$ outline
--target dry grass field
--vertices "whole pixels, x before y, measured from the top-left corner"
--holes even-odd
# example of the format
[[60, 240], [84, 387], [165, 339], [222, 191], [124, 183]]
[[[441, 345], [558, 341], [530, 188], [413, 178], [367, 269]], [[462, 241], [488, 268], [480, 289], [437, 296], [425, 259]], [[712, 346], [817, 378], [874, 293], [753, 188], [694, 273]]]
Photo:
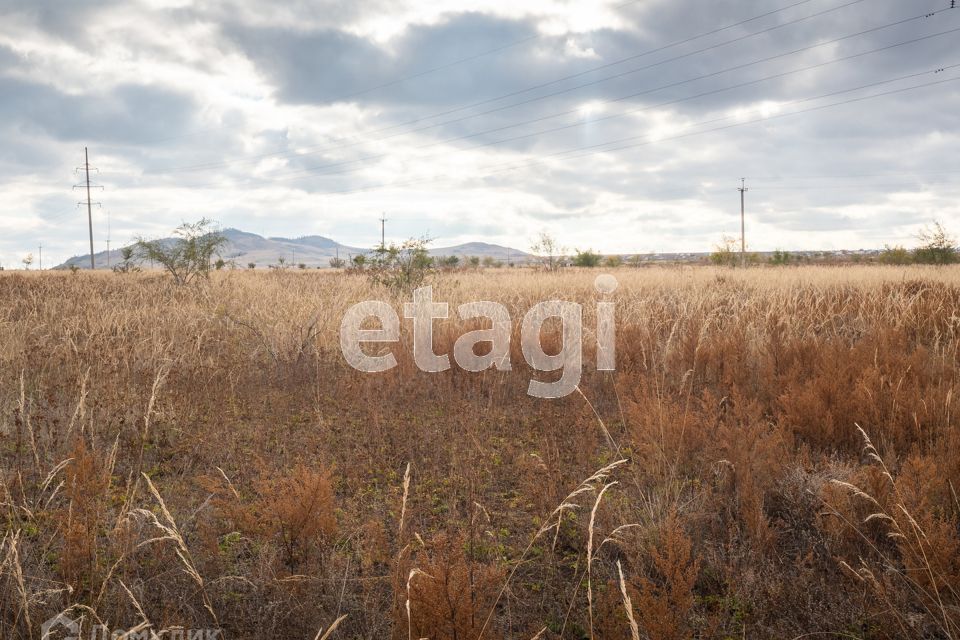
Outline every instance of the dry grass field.
[[[517, 338], [521, 316], [537, 302], [559, 298], [583, 303], [585, 365], [579, 392], [555, 401], [526, 396], [532, 376], [514, 338], [512, 371], [420, 373], [412, 362], [410, 322], [404, 320], [396, 370], [370, 375], [349, 369], [339, 351], [339, 325], [346, 307], [365, 299], [386, 299], [399, 309], [404, 299], [373, 288], [363, 276], [316, 272], [222, 272], [196, 287], [176, 287], [160, 274], [3, 273], [0, 285], [0, 639], [40, 638], [42, 622], [57, 614], [151, 637], [176, 637], [180, 629], [220, 629], [224, 638], [636, 639], [725, 638], [960, 638], [960, 368], [960, 271], [951, 268], [811, 267], [739, 271], [681, 267], [617, 270], [617, 372], [598, 372], [593, 365], [594, 270], [548, 274], [506, 269], [442, 274], [432, 281], [436, 301], [496, 300], [510, 308]], [[451, 319], [436, 322], [436, 353], [447, 352], [469, 326]]]

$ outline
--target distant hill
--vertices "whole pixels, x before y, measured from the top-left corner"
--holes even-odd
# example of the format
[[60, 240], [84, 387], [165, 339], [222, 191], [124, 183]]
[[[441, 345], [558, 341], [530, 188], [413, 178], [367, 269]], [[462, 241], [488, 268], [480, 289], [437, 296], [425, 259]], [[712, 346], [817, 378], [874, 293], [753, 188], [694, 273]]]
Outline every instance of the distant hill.
[[[338, 255], [345, 260], [355, 255], [370, 253], [370, 249], [344, 245], [326, 237], [314, 235], [296, 238], [266, 237], [232, 228], [222, 231], [227, 241], [220, 253], [222, 258], [244, 268], [250, 263], [255, 263], [258, 268], [265, 268], [269, 265], [276, 265], [281, 256], [290, 265], [302, 263], [312, 268], [329, 266], [330, 259]], [[505, 262], [509, 259], [516, 263], [526, 262], [530, 258], [529, 254], [512, 248], [481, 242], [473, 242], [453, 246], [431, 248], [429, 252], [432, 256], [456, 256], [463, 258], [471, 256], [488, 257]], [[106, 268], [121, 262], [121, 249], [110, 250], [109, 259], [106, 251], [94, 253], [95, 268]], [[71, 258], [55, 268], [69, 268], [71, 264], [81, 268], [89, 266], [89, 254]], [[174, 242], [174, 238], [165, 238], [164, 241]]]
[[524, 263], [533, 257], [528, 253], [515, 249], [485, 242], [468, 242], [450, 247], [438, 247], [430, 249], [430, 256], [456, 256], [462, 259], [474, 256], [481, 258], [490, 258], [504, 262]]
[[482, 242], [470, 242], [463, 244], [447, 247], [432, 248], [429, 252], [432, 256], [456, 256], [460, 258], [475, 256], [482, 258], [489, 257], [504, 262], [510, 261], [515, 262], [526, 262], [532, 255], [515, 249]]

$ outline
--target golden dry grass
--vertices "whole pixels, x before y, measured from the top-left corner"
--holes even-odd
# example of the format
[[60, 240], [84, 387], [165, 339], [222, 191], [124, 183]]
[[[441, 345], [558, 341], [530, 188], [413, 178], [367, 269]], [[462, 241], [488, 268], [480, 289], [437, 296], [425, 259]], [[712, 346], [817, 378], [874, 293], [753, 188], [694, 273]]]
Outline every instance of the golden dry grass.
[[[545, 273], [506, 269], [441, 274], [433, 281], [435, 301], [498, 300], [510, 309], [515, 327], [532, 304], [556, 297], [584, 304], [585, 368], [580, 392], [555, 401], [527, 397], [529, 377], [514, 331], [512, 371], [420, 373], [412, 362], [409, 323], [405, 321], [396, 370], [374, 376], [349, 370], [339, 353], [339, 322], [349, 304], [372, 298], [402, 304], [358, 275], [312, 272], [224, 272], [198, 287], [178, 288], [158, 274], [0, 273], [0, 638], [38, 638], [42, 621], [60, 612], [125, 629], [219, 628], [227, 638], [580, 638], [795, 637], [814, 632], [857, 638], [960, 638], [960, 431], [957, 424], [960, 271], [951, 268], [809, 267], [736, 271], [698, 267], [617, 269], [617, 372], [592, 372], [596, 271]], [[444, 354], [470, 325], [454, 320], [437, 322], [436, 351]]]

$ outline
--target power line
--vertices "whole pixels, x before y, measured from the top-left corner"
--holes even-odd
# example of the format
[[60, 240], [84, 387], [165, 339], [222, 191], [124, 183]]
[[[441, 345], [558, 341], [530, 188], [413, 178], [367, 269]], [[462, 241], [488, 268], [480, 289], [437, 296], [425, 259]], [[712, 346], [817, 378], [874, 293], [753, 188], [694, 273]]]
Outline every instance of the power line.
[[[849, 99], [792, 112], [767, 116], [709, 129], [656, 139], [649, 136], [634, 136], [593, 145], [583, 146], [546, 155], [541, 159], [520, 164], [509, 163], [489, 166], [484, 177], [507, 171], [514, 171], [542, 164], [550, 159], [571, 154], [570, 159], [637, 148], [653, 144], [683, 139], [763, 122], [817, 111], [825, 109], [907, 92], [957, 81], [960, 77], [954, 77], [856, 98]], [[787, 105], [799, 104], [930, 74], [930, 70], [830, 93], [785, 103]], [[418, 179], [322, 193], [316, 195], [348, 195], [382, 188], [397, 187], [436, 181], [437, 178]], [[687, 129], [732, 119], [736, 116], [728, 116], [690, 125]], [[632, 143], [616, 147], [602, 148], [611, 145], [646, 137], [645, 141]], [[944, 67], [950, 69], [960, 67], [960, 63]]]
[[[486, 115], [522, 106], [561, 95], [644, 71], [736, 43], [842, 9], [866, 0], [853, 0], [842, 5], [770, 27], [766, 29], [732, 39], [677, 56], [595, 80], [549, 93], [462, 117], [433, 124], [374, 140], [379, 141], [402, 135], [408, 135]], [[458, 108], [427, 117], [431, 119], [441, 115], [446, 115], [499, 100], [504, 98], [496, 98], [475, 103], [467, 107]], [[503, 97], [510, 97], [555, 84], [560, 81], [552, 81], [538, 86], [509, 94]], [[621, 63], [622, 61], [607, 64], [579, 74], [575, 74], [564, 79], [568, 79]], [[639, 53], [638, 57], [645, 55]]]
[[[708, 130], [662, 138], [654, 138], [646, 135], [632, 136], [602, 143], [578, 147], [573, 149], [547, 154], [545, 158], [557, 157], [589, 149], [589, 153], [570, 156], [575, 158], [650, 145], [659, 142], [671, 141], [759, 122], [766, 121], [819, 110], [826, 108], [904, 92], [929, 86], [939, 85], [958, 80], [959, 78], [952, 78], [947, 80], [933, 82], [824, 105], [789, 113], [777, 114]], [[939, 73], [939, 70], [918, 72], [819, 95], [783, 103], [781, 106], [797, 105], [875, 87], [933, 74]], [[686, 129], [691, 129], [704, 125], [730, 120], [737, 115], [729, 115], [689, 125]], [[606, 149], [601, 148], [610, 145], [644, 138], [644, 142], [630, 144], [625, 146]], [[523, 167], [541, 164], [543, 159], [519, 165]], [[960, 67], [959, 63], [943, 67], [944, 70]], [[512, 170], [518, 166], [508, 163], [507, 170]]]
[[[580, 72], [491, 99], [484, 100], [436, 114], [430, 118], [457, 112], [550, 86], [603, 69], [608, 68], [683, 44], [691, 42], [706, 36], [715, 34], [782, 11], [797, 5], [791, 5], [782, 9], [777, 10], [696, 36], [641, 53], [597, 66], [591, 69]], [[593, 84], [624, 75], [645, 70], [729, 45], [740, 42], [837, 11], [863, 2], [868, 0], [850, 0], [842, 4], [769, 27], [765, 29], [733, 38], [725, 41], [670, 58], [621, 74], [591, 83]], [[512, 105], [510, 107], [542, 99], [540, 97]], [[543, 97], [552, 97], [564, 92], [557, 92]], [[401, 124], [393, 127], [405, 126]]]
[[[805, 109], [799, 111], [762, 117], [738, 123], [659, 139], [648, 136], [633, 136], [591, 145], [577, 147], [548, 154], [541, 159], [518, 164], [512, 162], [493, 165], [487, 168], [487, 176], [506, 171], [513, 171], [543, 164], [549, 159], [571, 154], [578, 154], [570, 158], [577, 158], [645, 146], [656, 143], [677, 140], [781, 118], [905, 92], [955, 81], [960, 78], [952, 78], [946, 80], [918, 85]], [[910, 79], [930, 74], [930, 71], [924, 71], [806, 98], [784, 103], [784, 106], [796, 105]], [[388, 183], [357, 188], [326, 192], [318, 195], [344, 195], [365, 192], [380, 188], [400, 187], [438, 181], [435, 177]], [[732, 115], [691, 124], [686, 129], [694, 129], [701, 126], [730, 120], [738, 116]], [[645, 141], [607, 149], [603, 147], [645, 137]], [[960, 63], [944, 67], [948, 69], [960, 67]]]
[[[766, 12], [753, 17], [680, 40], [576, 73], [563, 76], [553, 80], [491, 98], [366, 132], [364, 135], [374, 135], [399, 128], [414, 125], [424, 121], [481, 106], [540, 89], [660, 52], [738, 27], [813, 1], [814, 0], [802, 0], [775, 10]], [[283, 150], [250, 156], [243, 159], [171, 168], [161, 173], [169, 173], [212, 169], [239, 163], [254, 161], [277, 156], [296, 155], [312, 148], [317, 153], [351, 147], [366, 141], [360, 138], [353, 143], [316, 150], [327, 143], [302, 147], [298, 150]], [[830, 13], [868, 0], [850, 0], [844, 4], [745, 35], [693, 52], [665, 60], [635, 71], [640, 71], [741, 41]], [[472, 115], [466, 117], [476, 117], [522, 104], [528, 104], [531, 100]], [[433, 125], [404, 133], [400, 133], [377, 139], [380, 140], [421, 131], [438, 125]]]
[[[649, 145], [654, 143], [681, 139], [703, 134], [776, 119], [822, 110], [827, 108], [860, 102], [880, 97], [898, 94], [913, 90], [940, 85], [960, 80], [960, 76], [948, 79], [921, 84], [871, 95], [813, 107], [794, 112], [766, 116], [752, 120], [703, 131], [660, 139], [648, 139], [644, 142], [606, 149], [601, 149], [572, 157], [577, 158], [598, 153], [606, 153]], [[882, 85], [930, 74], [929, 71], [909, 75], [830, 93], [784, 104], [797, 104], [812, 101]], [[618, 143], [616, 141], [587, 147], [586, 149]], [[728, 116], [713, 121], [728, 120], [736, 116]], [[959, 63], [945, 68], [951, 69], [960, 67]], [[638, 136], [623, 139], [622, 141], [634, 139], [643, 136]]]
[[[759, 195], [768, 192], [803, 192], [807, 191], [816, 192], [839, 190], [860, 190], [869, 189], [898, 191], [921, 188], [926, 191], [931, 186], [939, 186], [956, 185], [956, 188], [960, 189], [955, 180], [940, 180], [934, 181], [918, 180], [912, 183], [882, 183], [856, 182], [823, 186], [819, 185], [765, 186], [753, 182], [749, 191]], [[729, 191], [725, 188], [707, 188], [694, 185], [683, 189], [674, 189], [666, 192], [658, 189], [657, 194], [661, 195], [665, 193], [678, 196], [683, 195], [699, 194], [721, 195], [725, 198]], [[960, 171], [951, 172], [956, 175], [960, 175]], [[887, 177], [894, 174], [886, 174]], [[747, 180], [752, 180], [748, 176]]]
[[[958, 32], [960, 27], [944, 31], [803, 67], [673, 100], [626, 110], [619, 113], [592, 119], [591, 123], [601, 122], [681, 103], [746, 87], [877, 53]], [[769, 58], [732, 67], [691, 79], [676, 82], [600, 103], [607, 104], [712, 77], [751, 66], [777, 58], [835, 43], [862, 34], [860, 33], [821, 43]], [[301, 177], [307, 175], [331, 175], [346, 171], [331, 172], [318, 170], [387, 158], [390, 154], [384, 153], [323, 165], [319, 165], [266, 177], [271, 180]], [[574, 109], [563, 112], [540, 117], [514, 124], [428, 143], [414, 147], [420, 149], [472, 138], [550, 119], [580, 111]], [[584, 122], [579, 121], [527, 134], [519, 135], [475, 145], [458, 151], [469, 151], [516, 141], [582, 126]], [[434, 155], [415, 157], [415, 159], [428, 159]]]
[[782, 176], [748, 176], [749, 179], [756, 180], [761, 180], [778, 181], [786, 179], [795, 180], [819, 180], [841, 178], [885, 178], [893, 176], [904, 177], [915, 177], [931, 175], [953, 175], [960, 174], [960, 169], [948, 170], [925, 171], [921, 174], [917, 173], [906, 173], [902, 172], [888, 173], [874, 173], [866, 174], [862, 173], [854, 174], [840, 174], [836, 173], [817, 175], [796, 175], [785, 178]]
[[919, 186], [925, 187], [931, 185], [947, 185], [954, 184], [955, 180], [944, 180], [934, 181], [918, 180], [911, 183], [902, 182], [900, 183], [874, 183], [864, 182], [841, 184], [811, 186], [807, 185], [758, 186], [754, 183], [753, 190], [761, 193], [771, 191], [811, 191], [840, 190], [854, 189], [867, 187], [875, 189], [889, 189], [893, 190], [913, 188]]
[[[518, 164], [512, 162], [488, 167], [491, 174], [506, 171], [521, 169], [542, 164], [549, 159], [580, 152], [585, 152], [573, 157], [581, 157], [650, 145], [657, 142], [666, 142], [780, 118], [904, 92], [954, 81], [959, 78], [953, 78], [938, 82], [934, 82], [820, 106], [789, 113], [766, 116], [752, 120], [690, 133], [653, 140], [650, 136], [633, 136], [591, 145], [577, 147], [548, 154], [541, 159]], [[909, 74], [828, 93], [787, 102], [780, 106], [791, 106], [915, 78], [956, 68], [960, 63], [940, 68], [933, 72], [927, 71]], [[369, 191], [376, 188], [405, 186], [433, 181], [437, 178], [421, 178], [407, 181], [400, 181], [365, 187], [327, 192], [320, 195], [344, 195]], [[696, 123], [685, 128], [689, 129], [730, 120], [738, 116], [730, 115]], [[629, 144], [623, 147], [603, 149], [607, 146], [637, 139], [646, 139], [641, 142]]]

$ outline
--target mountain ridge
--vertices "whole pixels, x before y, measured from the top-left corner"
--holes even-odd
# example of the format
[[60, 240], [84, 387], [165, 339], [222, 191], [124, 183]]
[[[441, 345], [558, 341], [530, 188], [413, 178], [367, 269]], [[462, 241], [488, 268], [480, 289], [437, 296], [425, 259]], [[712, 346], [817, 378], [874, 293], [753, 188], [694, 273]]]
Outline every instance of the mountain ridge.
[[[234, 262], [237, 266], [246, 268], [251, 262], [258, 268], [278, 264], [281, 257], [290, 265], [303, 264], [311, 268], [324, 268], [330, 266], [330, 260], [337, 257], [347, 261], [353, 256], [371, 253], [373, 249], [342, 244], [328, 237], [313, 234], [292, 238], [275, 236], [267, 237], [234, 228], [229, 228], [222, 231], [226, 241], [219, 254], [224, 260]], [[451, 246], [428, 248], [430, 256], [456, 256], [463, 259], [474, 255], [482, 259], [487, 257], [504, 262], [525, 262], [531, 257], [528, 253], [514, 248], [483, 242], [469, 242]], [[95, 268], [104, 269], [121, 262], [121, 248], [113, 249], [94, 253]], [[90, 255], [85, 254], [72, 257], [53, 268], [58, 269], [68, 268], [72, 265], [82, 268], [89, 267]], [[173, 236], [160, 239], [165, 242], [174, 242]]]

